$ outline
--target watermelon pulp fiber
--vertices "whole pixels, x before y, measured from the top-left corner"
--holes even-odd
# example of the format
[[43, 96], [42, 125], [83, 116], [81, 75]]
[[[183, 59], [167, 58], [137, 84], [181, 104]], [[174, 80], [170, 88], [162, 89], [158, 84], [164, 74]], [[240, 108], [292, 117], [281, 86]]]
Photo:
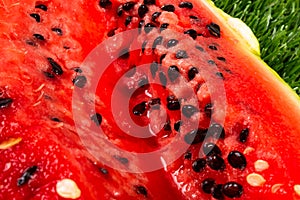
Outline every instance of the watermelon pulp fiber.
[[[77, 199], [211, 199], [226, 199], [237, 197], [244, 199], [297, 199], [297, 186], [300, 182], [297, 170], [299, 163], [299, 141], [297, 137], [299, 116], [299, 101], [293, 99], [269, 73], [258, 58], [248, 51], [216, 14], [207, 2], [191, 2], [193, 6], [176, 1], [171, 2], [161, 1], [149, 1], [128, 3], [115, 1], [75, 1], [68, 5], [61, 1], [43, 2], [27, 1], [21, 2], [5, 1], [0, 5], [1, 51], [1, 73], [0, 88], [1, 101], [0, 116], [1, 126], [0, 199], [61, 199], [65, 197]], [[97, 142], [109, 141], [124, 150], [137, 153], [151, 152], [165, 146], [173, 141], [191, 146], [172, 162], [152, 172], [136, 173], [135, 165], [131, 163], [134, 157], [123, 157], [118, 152], [100, 151], [101, 160], [87, 151], [78, 132], [88, 130], [94, 135], [101, 126], [106, 138], [100, 136]], [[83, 61], [98, 44], [126, 30], [136, 29], [134, 34], [116, 42], [110, 53], [123, 55], [108, 66], [98, 84], [96, 103], [91, 105], [97, 110], [90, 109], [91, 94], [84, 92], [94, 84], [94, 72], [100, 67]], [[154, 134], [150, 131], [142, 138], [125, 134], [119, 121], [126, 122], [125, 112], [129, 112], [133, 121], [141, 126], [158, 127]], [[129, 108], [120, 106], [120, 115], [113, 114], [111, 97], [116, 86], [118, 99], [129, 100]], [[75, 182], [62, 193], [58, 183], [67, 178]], [[221, 151], [214, 149], [213, 153], [205, 155], [204, 146], [210, 143], [216, 144]], [[72, 96], [87, 104], [86, 110], [79, 110], [79, 105], [72, 106]], [[228, 159], [236, 150], [246, 157], [246, 165], [243, 156], [232, 156], [238, 160], [230, 164]], [[212, 179], [214, 183], [207, 190], [202, 187]], [[84, 122], [75, 128], [74, 119]], [[185, 93], [185, 88], [192, 88], [193, 94]], [[212, 135], [202, 142], [202, 135]], [[74, 116], [72, 112], [82, 112], [81, 116]], [[195, 123], [200, 130], [193, 131]], [[153, 17], [154, 12], [159, 12], [158, 17]], [[76, 96], [73, 89], [81, 95]], [[245, 140], [239, 138], [248, 135]], [[176, 148], [171, 149], [175, 154]]]

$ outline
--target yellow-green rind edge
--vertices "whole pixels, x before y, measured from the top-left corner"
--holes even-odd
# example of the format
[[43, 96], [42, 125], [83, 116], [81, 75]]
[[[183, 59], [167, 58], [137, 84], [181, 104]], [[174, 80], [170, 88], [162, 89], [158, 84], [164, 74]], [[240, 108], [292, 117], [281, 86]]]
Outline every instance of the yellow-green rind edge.
[[250, 28], [241, 20], [237, 18], [232, 17], [219, 8], [215, 6], [215, 4], [210, 0], [203, 0], [203, 4], [210, 10], [214, 13], [218, 13], [215, 16], [226, 25], [237, 38], [247, 49], [249, 51], [258, 58], [258, 59], [277, 79], [278, 80], [283, 84], [285, 91], [291, 95], [294, 102], [298, 107], [299, 109], [300, 105], [300, 98], [294, 90], [279, 76], [275, 70], [274, 70], [263, 61], [260, 56], [260, 46], [258, 40]]

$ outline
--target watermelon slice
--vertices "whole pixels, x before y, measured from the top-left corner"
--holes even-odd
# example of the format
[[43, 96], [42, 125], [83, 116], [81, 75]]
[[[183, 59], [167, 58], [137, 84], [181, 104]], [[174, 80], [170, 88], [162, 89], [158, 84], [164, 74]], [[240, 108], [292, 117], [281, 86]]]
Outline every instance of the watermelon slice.
[[123, 1], [106, 0], [94, 1], [74, 1], [70, 4], [60, 1], [5, 0], [0, 3], [0, 39], [2, 46], [0, 50], [0, 152], [0, 199], [215, 199], [300, 199], [300, 143], [299, 136], [300, 104], [299, 97], [259, 57], [259, 44], [249, 28], [238, 19], [232, 18], [217, 8], [209, 1], [169, 1], [161, 0]]

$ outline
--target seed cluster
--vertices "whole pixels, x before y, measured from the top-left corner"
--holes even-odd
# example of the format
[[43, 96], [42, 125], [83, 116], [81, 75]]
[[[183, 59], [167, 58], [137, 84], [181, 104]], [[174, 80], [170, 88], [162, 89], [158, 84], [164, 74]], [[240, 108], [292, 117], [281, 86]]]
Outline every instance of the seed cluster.
[[[200, 157], [195, 159], [191, 161], [191, 166], [192, 170], [196, 173], [200, 173], [206, 169], [207, 167], [215, 171], [223, 171], [227, 167], [225, 161], [223, 157], [221, 148], [215, 143], [211, 142], [205, 142], [202, 147], [204, 157]], [[243, 186], [237, 182], [231, 181], [227, 182], [223, 184], [219, 184], [212, 178], [205, 178], [201, 183], [201, 188], [204, 193], [211, 194], [213, 198], [218, 199], [224, 199], [225, 196], [229, 198], [238, 198], [242, 196], [243, 192]], [[186, 143], [193, 145], [203, 142], [206, 136], [213, 137], [217, 139], [225, 139], [225, 132], [223, 126], [217, 123], [213, 123], [208, 129], [202, 129], [194, 130], [186, 134], [184, 138]], [[237, 169], [242, 170], [246, 168], [247, 164], [246, 157], [240, 152], [236, 150], [232, 150], [227, 156], [227, 160], [230, 166]], [[184, 156], [184, 160], [185, 159], [191, 160], [192, 158], [191, 152], [187, 152]], [[254, 185], [256, 184], [253, 177], [247, 179]]]
[[216, 182], [214, 179], [210, 178], [205, 178], [201, 183], [201, 189], [202, 189], [204, 193], [210, 194], [216, 199], [224, 199], [224, 195], [227, 197], [232, 198], [236, 198], [241, 197], [241, 196], [243, 193], [243, 187], [239, 183], [232, 181], [228, 182], [223, 185], [224, 184], [216, 184]]
[[[194, 55], [188, 49], [176, 48], [181, 46], [179, 38], [168, 38], [162, 35], [157, 35], [152, 39], [148, 39], [157, 33], [161, 33], [173, 25], [168, 23], [160, 23], [162, 13], [171, 12], [177, 12], [177, 10], [182, 9], [187, 12], [193, 8], [193, 3], [186, 1], [179, 2], [178, 5], [166, 4], [161, 5], [159, 10], [150, 13], [151, 6], [156, 4], [156, 0], [144, 0], [139, 4], [129, 1], [117, 7], [117, 15], [122, 17], [125, 26], [129, 26], [133, 21], [133, 17], [137, 17], [139, 20], [137, 24], [139, 34], [145, 34], [146, 38], [141, 44], [141, 53], [145, 55], [148, 51], [145, 49], [150, 47], [155, 57], [161, 46], [172, 51], [171, 55], [164, 53], [158, 55], [149, 66], [151, 78], [159, 80], [162, 87], [166, 89], [167, 85], [176, 84], [181, 74], [185, 73], [184, 75], [188, 81], [197, 80], [201, 75], [201, 66], [190, 66], [187, 71], [183, 71], [180, 65], [172, 64], [166, 67], [161, 67], [168, 62], [163, 60], [171, 58], [181, 61], [187, 60]], [[213, 123], [207, 128], [198, 128], [185, 133], [181, 133], [185, 142], [190, 145], [194, 145], [203, 143], [202, 151], [204, 156], [192, 160], [192, 153], [189, 151], [184, 154], [184, 159], [191, 160], [191, 168], [196, 173], [200, 173], [206, 169], [221, 172], [226, 169], [226, 160], [229, 164], [229, 167], [244, 170], [247, 164], [245, 156], [240, 152], [233, 150], [227, 155], [223, 155], [221, 148], [215, 143], [211, 142], [205, 143], [204, 142], [206, 137], [217, 139], [224, 139], [226, 136], [224, 128], [221, 124]], [[160, 109], [162, 101], [165, 105], [169, 112], [180, 111], [183, 117], [188, 119], [192, 119], [194, 115], [203, 111], [206, 117], [211, 118], [214, 113], [214, 106], [212, 102], [205, 103], [204, 110], [190, 104], [184, 104], [182, 100], [174, 95], [169, 94], [166, 99], [155, 98], [148, 101], [144, 101], [134, 105], [131, 111], [133, 115], [140, 117], [145, 116], [149, 108], [154, 109]], [[222, 184], [218, 183], [213, 178], [207, 178], [201, 183], [201, 187], [204, 193], [211, 194], [214, 199], [223, 199], [225, 196], [229, 198], [237, 198], [241, 196], [243, 192], [243, 188], [239, 183], [231, 181]], [[183, 31], [187, 38], [198, 41], [203, 36], [221, 38], [221, 27], [217, 24], [212, 22], [206, 25], [206, 33], [198, 32], [196, 27], [189, 27]], [[219, 63], [226, 62], [226, 58], [217, 53], [221, 47], [218, 44], [212, 43], [204, 46], [195, 45], [195, 49], [200, 53], [210, 52], [213, 51], [218, 55], [214, 58], [211, 58], [206, 61], [211, 68], [218, 67]], [[163, 131], [169, 131], [173, 130], [179, 133], [183, 123], [180, 119], [173, 123], [168, 119], [163, 125]], [[137, 194], [147, 196], [147, 189], [143, 186], [139, 185], [134, 187]], [[242, 143], [246, 142], [248, 135], [247, 130], [241, 132], [238, 140]], [[222, 71], [217, 70], [213, 73], [216, 78], [225, 79], [226, 74]], [[193, 12], [189, 16], [191, 23], [197, 23], [201, 20]], [[142, 87], [148, 83], [148, 77], [144, 77], [138, 81], [138, 85]], [[132, 9], [137, 9], [137, 16], [132, 16]], [[115, 28], [110, 35], [114, 35]], [[197, 90], [202, 86], [199, 84]], [[128, 59], [130, 54], [124, 59]], [[227, 156], [227, 160], [223, 157]]]
[[[177, 9], [183, 9], [187, 12], [193, 8], [193, 3], [186, 1], [181, 2], [177, 5], [165, 4], [160, 7], [160, 11], [150, 12], [150, 6], [156, 4], [156, 0], [143, 0], [142, 5], [132, 1], [125, 2], [118, 6], [113, 4], [112, 0], [99, 0], [98, 6], [102, 9], [116, 9], [114, 12], [123, 20], [121, 24], [127, 28], [133, 26], [137, 17], [139, 21], [137, 23], [139, 35], [143, 33], [149, 36], [156, 32], [162, 32], [170, 27], [169, 23], [160, 23], [158, 19], [162, 16], [162, 12], [177, 12]], [[199, 108], [189, 104], [185, 105], [181, 105], [181, 99], [173, 95], [169, 95], [166, 99], [154, 98], [148, 102], [144, 101], [140, 102], [132, 108], [132, 114], [137, 117], [144, 116], [149, 108], [156, 109], [160, 109], [161, 102], [166, 102], [166, 106], [169, 111], [181, 111], [182, 115], [187, 118], [191, 118], [196, 114], [200, 112]], [[221, 149], [217, 144], [211, 142], [203, 144], [202, 150], [205, 156], [192, 160], [192, 154], [188, 151], [183, 158], [192, 161], [191, 166], [194, 172], [200, 173], [208, 167], [212, 170], [221, 171], [226, 168]], [[230, 181], [224, 184], [217, 184], [215, 180], [211, 178], [207, 178], [201, 182], [202, 191], [217, 199], [221, 199], [225, 196], [231, 198], [236, 198], [241, 196], [243, 192], [243, 187], [238, 183]], [[167, 67], [166, 71], [162, 71], [162, 63], [167, 54], [162, 54], [157, 60], [152, 62], [149, 66], [152, 78], [157, 77], [163, 87], [175, 83], [182, 72], [180, 66], [173, 64]], [[154, 53], [158, 46], [161, 45], [168, 49], [174, 50], [171, 56], [175, 59], [183, 61], [193, 55], [185, 49], [175, 49], [179, 45], [179, 40], [175, 38], [167, 39], [162, 36], [156, 36], [155, 40], [146, 39], [142, 44], [141, 52], [144, 54], [148, 44]], [[217, 139], [225, 139], [225, 132], [223, 126], [217, 123], [212, 123], [207, 129], [201, 128], [195, 129], [183, 134], [184, 140], [187, 144], [194, 145], [204, 142], [206, 137], [211, 137]], [[232, 168], [243, 170], [247, 164], [245, 156], [241, 152], [235, 151], [231, 151], [226, 159]], [[46, 77], [51, 79], [64, 74], [63, 68], [55, 58], [48, 57], [47, 60], [51, 70], [43, 72]], [[201, 75], [198, 66], [190, 66], [188, 70], [184, 72], [190, 82]], [[220, 38], [221, 34], [220, 26], [212, 22], [206, 26], [206, 30], [214, 37]], [[87, 83], [87, 78], [82, 73], [75, 76], [72, 81], [74, 85], [79, 88], [84, 88]], [[189, 40], [196, 40], [202, 37], [202, 33], [197, 33], [197, 30], [190, 28], [183, 32]], [[200, 52], [217, 51], [219, 46], [213, 44], [202, 47], [196, 44], [195, 48]], [[38, 168], [33, 168], [28, 169], [20, 179], [20, 184], [28, 181]], [[145, 186], [141, 185], [136, 185], [132, 188], [136, 193], [145, 197], [149, 195]], [[99, 127], [103, 121], [101, 113], [95, 113], [89, 118]], [[214, 108], [212, 103], [207, 103], [204, 108], [204, 112], [207, 117], [211, 118]], [[243, 129], [240, 134], [238, 140], [242, 143], [246, 143], [249, 133], [249, 129]], [[0, 108], [8, 107], [12, 102], [12, 98], [0, 99]], [[130, 59], [129, 48], [121, 50], [119, 54], [121, 59]], [[207, 63], [213, 67], [221, 61], [227, 61], [224, 57], [218, 56], [216, 60], [208, 60]], [[144, 77], [138, 80], [138, 86], [143, 87], [149, 84], [148, 77]], [[43, 22], [39, 13], [32, 13], [28, 15], [38, 23]], [[35, 41], [42, 42], [48, 39], [36, 32], [33, 36]], [[119, 156], [112, 156], [122, 164], [129, 164], [129, 159]], [[64, 34], [63, 30], [58, 27], [54, 27], [50, 30], [60, 37]], [[175, 131], [179, 132], [183, 122], [177, 119], [173, 126]], [[171, 131], [172, 127], [171, 121], [167, 120], [162, 128], [166, 131]], [[114, 28], [107, 33], [108, 38], [114, 36], [118, 28]], [[46, 5], [40, 4], [35, 7], [44, 11], [48, 9]], [[194, 15], [188, 15], [191, 21], [195, 22], [200, 19]], [[224, 79], [223, 72], [216, 72], [215, 75], [220, 78]], [[106, 168], [100, 168], [99, 171], [103, 174], [109, 174]], [[137, 9], [137, 16], [131, 16], [133, 9]], [[52, 118], [52, 121], [60, 122], [59, 118]], [[150, 15], [150, 19], [145, 18], [146, 15]], [[127, 76], [133, 76], [135, 71], [131, 74]]]

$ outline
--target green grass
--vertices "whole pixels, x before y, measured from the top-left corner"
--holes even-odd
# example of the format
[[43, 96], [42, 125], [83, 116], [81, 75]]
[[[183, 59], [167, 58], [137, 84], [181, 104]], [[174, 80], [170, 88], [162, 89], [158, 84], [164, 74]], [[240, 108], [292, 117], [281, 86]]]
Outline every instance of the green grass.
[[294, 0], [256, 0], [252, 1], [248, 0], [213, 0], [216, 6], [220, 8], [232, 16], [237, 17], [244, 21], [253, 31], [260, 43], [262, 59], [278, 73], [300, 96], [300, 1]]

